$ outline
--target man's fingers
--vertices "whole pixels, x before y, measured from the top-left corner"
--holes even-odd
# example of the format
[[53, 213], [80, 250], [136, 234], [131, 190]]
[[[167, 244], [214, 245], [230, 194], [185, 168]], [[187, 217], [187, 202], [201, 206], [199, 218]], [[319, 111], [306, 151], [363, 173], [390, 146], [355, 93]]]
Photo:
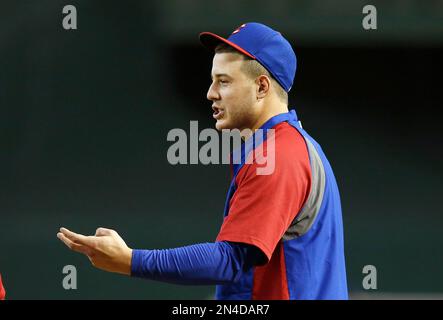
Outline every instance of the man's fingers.
[[89, 255], [91, 254], [91, 250], [89, 247], [79, 244], [75, 243], [65, 236], [63, 233], [59, 232], [58, 234], [57, 232], [57, 237], [69, 248], [74, 251], [85, 254], [85, 255]]
[[75, 244], [80, 244], [88, 246], [92, 246], [93, 244], [93, 240], [90, 238], [86, 236], [79, 234], [73, 232], [67, 229], [62, 227], [61, 229], [60, 227], [60, 233], [61, 233], [67, 238], [73, 242], [77, 243]]

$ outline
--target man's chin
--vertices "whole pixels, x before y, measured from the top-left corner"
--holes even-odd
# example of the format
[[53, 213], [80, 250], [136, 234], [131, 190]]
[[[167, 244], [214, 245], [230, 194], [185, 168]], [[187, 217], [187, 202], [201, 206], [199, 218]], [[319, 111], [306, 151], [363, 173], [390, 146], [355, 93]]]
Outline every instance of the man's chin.
[[222, 120], [217, 120], [217, 122], [215, 124], [215, 128], [219, 131], [220, 131], [224, 129], [230, 129], [226, 121]]

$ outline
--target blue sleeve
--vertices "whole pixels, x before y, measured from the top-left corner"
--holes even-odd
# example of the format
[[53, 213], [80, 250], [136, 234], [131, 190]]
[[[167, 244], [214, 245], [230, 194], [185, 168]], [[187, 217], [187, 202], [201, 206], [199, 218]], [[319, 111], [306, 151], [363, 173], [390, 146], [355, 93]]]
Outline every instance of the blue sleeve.
[[254, 265], [258, 258], [258, 249], [249, 245], [227, 242], [221, 242], [197, 244], [173, 249], [155, 250], [133, 250], [131, 269], [131, 276], [178, 284], [201, 285], [209, 285], [235, 282], [241, 277], [242, 273], [246, 271]]

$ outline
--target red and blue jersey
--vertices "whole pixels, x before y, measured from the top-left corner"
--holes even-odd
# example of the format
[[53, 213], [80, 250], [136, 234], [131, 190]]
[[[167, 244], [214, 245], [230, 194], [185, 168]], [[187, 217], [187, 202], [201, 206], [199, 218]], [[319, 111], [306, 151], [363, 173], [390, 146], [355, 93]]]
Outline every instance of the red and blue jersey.
[[[275, 150], [274, 169], [270, 175], [258, 174], [257, 168], [266, 164], [246, 160], [248, 156], [243, 156], [241, 163], [233, 165], [233, 176], [226, 200], [223, 223], [216, 240], [253, 245], [261, 250], [267, 258], [267, 264], [251, 268], [239, 281], [216, 285], [216, 299], [348, 299], [344, 251], [342, 216], [339, 192], [332, 169], [319, 144], [302, 129], [294, 110], [278, 115], [267, 121], [260, 129], [264, 130], [273, 129], [273, 141]], [[265, 135], [262, 148], [267, 151], [268, 140]], [[252, 149], [259, 147], [255, 145]]]

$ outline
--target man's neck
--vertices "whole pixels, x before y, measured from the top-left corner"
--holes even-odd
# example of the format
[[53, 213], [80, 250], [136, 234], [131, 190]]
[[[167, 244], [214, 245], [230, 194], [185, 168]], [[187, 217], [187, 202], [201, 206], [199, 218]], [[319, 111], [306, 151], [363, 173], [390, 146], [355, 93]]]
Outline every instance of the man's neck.
[[253, 128], [248, 128], [244, 130], [242, 130], [241, 136], [244, 141], [245, 141], [251, 137], [254, 132], [270, 119], [276, 115], [289, 112], [288, 107], [288, 105], [284, 104], [280, 104], [276, 105], [275, 106], [261, 116], [259, 118], [252, 127]]

